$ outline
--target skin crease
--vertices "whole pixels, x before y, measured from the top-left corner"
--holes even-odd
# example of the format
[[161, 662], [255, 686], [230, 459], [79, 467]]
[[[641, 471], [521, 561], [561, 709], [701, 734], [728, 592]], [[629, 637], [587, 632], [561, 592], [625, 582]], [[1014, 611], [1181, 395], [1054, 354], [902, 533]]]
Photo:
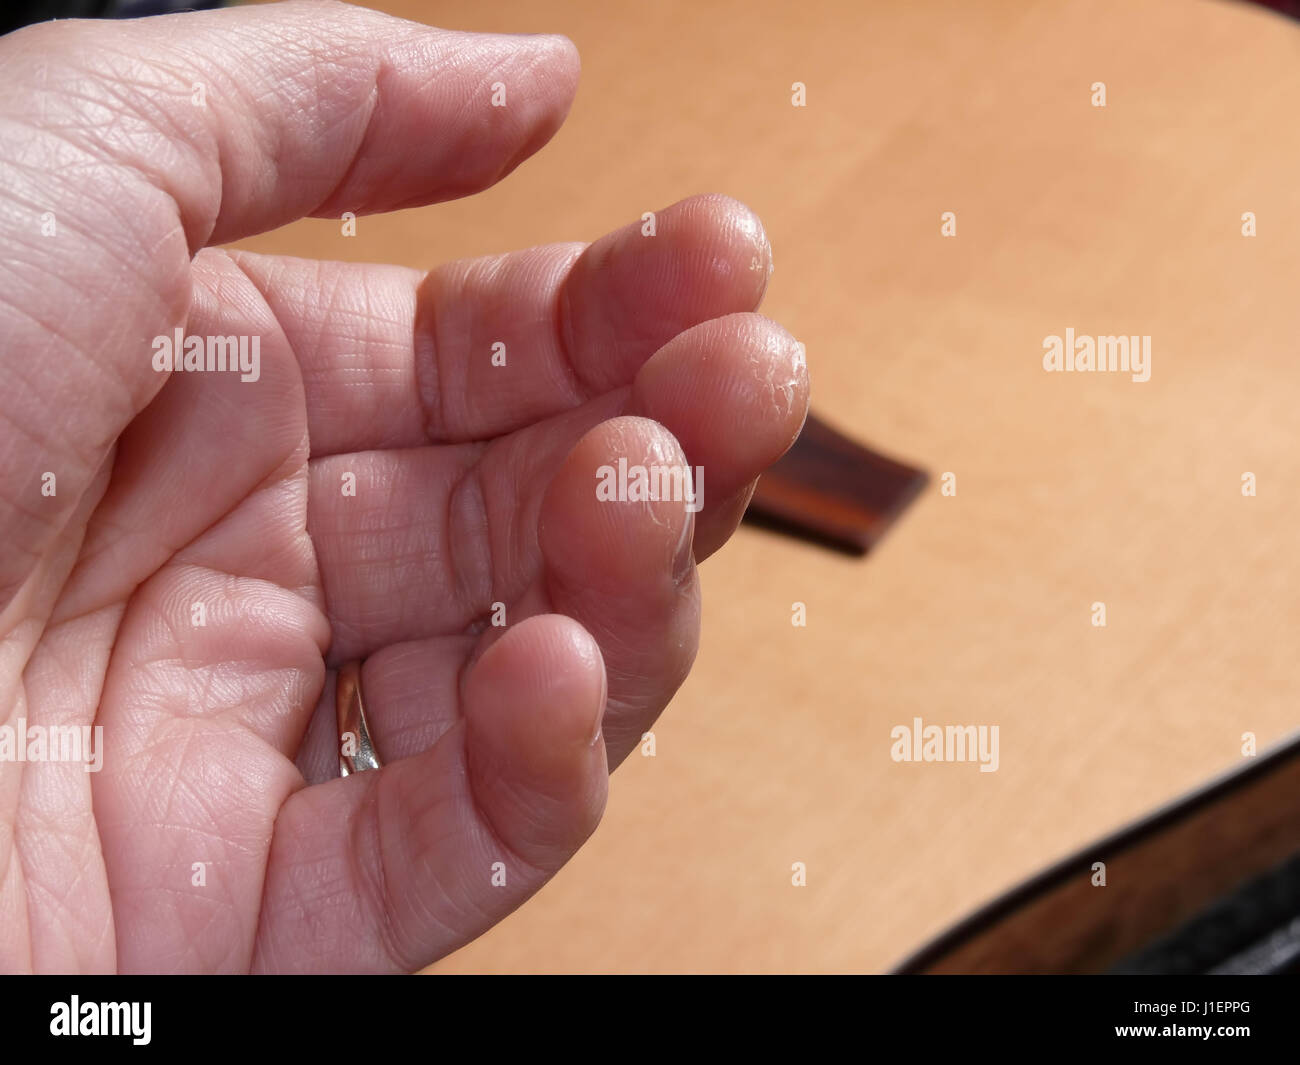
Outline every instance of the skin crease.
[[[528, 899], [590, 836], [603, 810], [610, 771], [630, 752], [688, 674], [697, 646], [701, 607], [695, 566], [732, 534], [758, 475], [794, 441], [807, 411], [803, 352], [782, 328], [755, 314], [771, 269], [767, 236], [751, 211], [724, 196], [696, 196], [658, 211], [652, 240], [637, 220], [590, 245], [554, 245], [421, 271], [235, 254], [212, 246], [308, 216], [374, 213], [471, 194], [501, 179], [556, 132], [577, 90], [579, 58], [567, 39], [448, 33], [337, 4], [289, 4], [124, 22], [41, 24], [0, 40], [0, 317], [6, 391], [0, 429], [0, 722], [103, 726], [103, 770], [56, 762], [0, 762], [0, 971], [413, 971], [471, 940]], [[688, 463], [706, 470], [703, 510], [691, 516], [682, 502], [598, 502], [595, 469], [623, 457], [631, 464]], [[155, 372], [150, 341], [180, 326], [190, 335], [260, 336], [261, 375]], [[339, 779], [332, 697], [337, 665], [361, 656], [368, 713], [385, 768]], [[510, 106], [492, 109], [482, 86], [506, 82]], [[492, 341], [507, 343], [508, 368], [490, 367]], [[488, 625], [496, 602], [505, 604], [508, 628]], [[192, 104], [193, 82], [205, 84], [206, 107]]]

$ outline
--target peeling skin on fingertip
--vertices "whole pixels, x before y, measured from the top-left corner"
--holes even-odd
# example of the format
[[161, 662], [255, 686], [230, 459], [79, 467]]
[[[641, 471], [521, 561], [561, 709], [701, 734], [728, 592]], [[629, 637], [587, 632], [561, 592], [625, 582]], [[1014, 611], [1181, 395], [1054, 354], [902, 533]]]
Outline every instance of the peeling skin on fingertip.
[[762, 350], [749, 349], [749, 362], [755, 367], [771, 401], [773, 413], [780, 420], [792, 412], [807, 376], [804, 347], [784, 332], [769, 332], [764, 338]]
[[774, 269], [774, 261], [770, 242], [761, 221], [755, 213], [747, 209], [735, 216], [735, 230], [746, 237], [752, 249], [747, 266], [752, 271], [764, 270], [763, 283], [764, 292]]

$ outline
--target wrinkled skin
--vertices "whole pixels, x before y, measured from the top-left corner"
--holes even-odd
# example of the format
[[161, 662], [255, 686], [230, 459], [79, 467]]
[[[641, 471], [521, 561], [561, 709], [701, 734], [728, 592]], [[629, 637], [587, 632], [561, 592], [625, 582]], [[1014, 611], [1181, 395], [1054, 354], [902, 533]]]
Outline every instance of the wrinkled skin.
[[[595, 829], [612, 769], [632, 750], [687, 675], [697, 647], [701, 607], [695, 566], [734, 532], [757, 476], [791, 444], [807, 411], [803, 352], [782, 328], [755, 314], [771, 269], [767, 236], [748, 209], [720, 195], [691, 198], [658, 212], [653, 239], [636, 222], [588, 246], [567, 243], [420, 271], [258, 256], [213, 247], [302, 217], [374, 213], [468, 195], [501, 179], [556, 132], [577, 89], [579, 58], [566, 38], [453, 34], [338, 5], [291, 4], [118, 23], [43, 24], [0, 39], [0, 321], [4, 366], [0, 508], [0, 718], [11, 726], [102, 725], [102, 769], [55, 761], [0, 764], [0, 969], [48, 971], [413, 971], [484, 932], [537, 890]], [[260, 336], [260, 377], [155, 371], [151, 342], [180, 326], [190, 335]], [[595, 470], [622, 457], [630, 463], [703, 466], [703, 509], [693, 515], [683, 501], [599, 502]], [[385, 768], [340, 778], [333, 696], [337, 666], [361, 657], [368, 714]], [[490, 107], [490, 84], [507, 85], [508, 107]], [[506, 343], [507, 366], [491, 365], [493, 342]]]

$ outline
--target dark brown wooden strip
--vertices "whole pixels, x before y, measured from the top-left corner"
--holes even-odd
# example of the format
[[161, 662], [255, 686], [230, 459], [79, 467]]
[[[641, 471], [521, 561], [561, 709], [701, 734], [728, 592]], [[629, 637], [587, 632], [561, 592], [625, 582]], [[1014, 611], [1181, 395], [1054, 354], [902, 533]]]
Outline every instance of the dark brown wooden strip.
[[857, 443], [810, 413], [796, 444], [760, 479], [745, 520], [856, 554], [867, 554], [928, 481], [926, 472], [888, 458]]

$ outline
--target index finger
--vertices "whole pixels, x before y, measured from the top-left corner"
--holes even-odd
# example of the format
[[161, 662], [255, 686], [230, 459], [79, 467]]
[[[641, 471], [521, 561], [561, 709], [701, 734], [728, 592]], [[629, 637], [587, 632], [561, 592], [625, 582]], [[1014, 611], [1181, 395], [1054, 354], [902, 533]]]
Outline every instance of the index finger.
[[69, 21], [31, 26], [6, 40], [0, 105], [6, 117], [38, 129], [56, 126], [65, 139], [97, 159], [132, 168], [171, 196], [179, 210], [192, 253], [207, 244], [229, 242], [306, 216], [387, 211], [469, 195], [493, 184], [548, 141], [568, 113], [580, 67], [573, 42], [559, 35], [514, 36], [441, 30], [345, 4], [292, 2], [262, 7], [189, 13], [113, 23]]
[[[579, 76], [576, 49], [562, 36], [517, 37], [442, 31], [340, 3], [288, 3], [266, 7], [181, 14], [121, 23], [66, 21], [29, 27], [0, 40], [0, 188], [9, 209], [0, 212], [0, 244], [14, 251], [0, 267], [0, 321], [10, 378], [0, 452], [11, 475], [0, 487], [0, 529], [10, 549], [0, 561], [0, 606], [20, 587], [66, 522], [121, 430], [152, 400], [167, 378], [152, 367], [150, 340], [184, 323], [190, 302], [190, 258], [205, 244], [229, 241], [306, 216], [383, 211], [467, 195], [497, 181], [548, 140], [566, 115]], [[58, 498], [41, 496], [41, 471], [58, 471]], [[58, 240], [43, 236], [41, 214], [58, 221]]]

